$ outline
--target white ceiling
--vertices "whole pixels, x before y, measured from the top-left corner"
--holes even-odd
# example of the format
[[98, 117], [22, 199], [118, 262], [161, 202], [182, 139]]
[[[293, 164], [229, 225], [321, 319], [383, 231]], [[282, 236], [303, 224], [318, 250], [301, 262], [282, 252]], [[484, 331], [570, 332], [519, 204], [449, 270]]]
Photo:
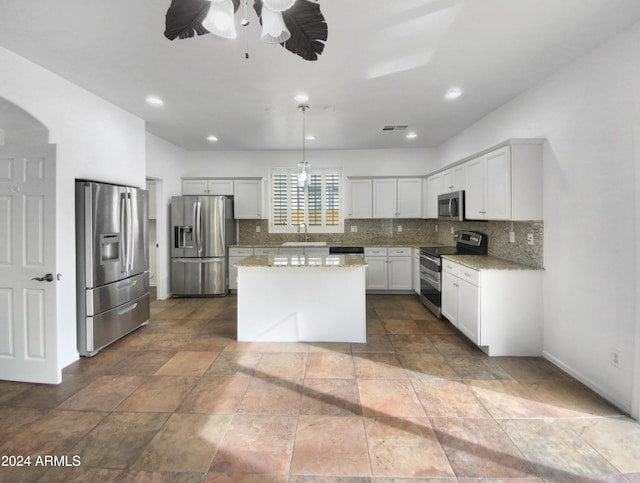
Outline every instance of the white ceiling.
[[[0, 45], [48, 69], [145, 120], [149, 132], [190, 150], [293, 149], [301, 148], [302, 118], [293, 95], [303, 90], [310, 96], [306, 130], [318, 139], [307, 143], [308, 149], [340, 149], [430, 147], [439, 144], [640, 18], [639, 0], [323, 0], [319, 2], [330, 31], [325, 50], [317, 62], [305, 61], [277, 45], [263, 45], [259, 39], [260, 23], [251, 9], [248, 36], [250, 59], [244, 59], [248, 32], [239, 25], [242, 9], [237, 14], [238, 39], [225, 40], [209, 35], [171, 42], [164, 37], [164, 19], [170, 0], [0, 0]], [[401, 131], [381, 132], [386, 124], [407, 124], [419, 137], [409, 142]], [[465, 94], [453, 103], [442, 98], [450, 86], [460, 86]], [[166, 102], [163, 108], [152, 108], [144, 102], [148, 94], [158, 95]], [[204, 138], [213, 133], [220, 139], [214, 145]]]

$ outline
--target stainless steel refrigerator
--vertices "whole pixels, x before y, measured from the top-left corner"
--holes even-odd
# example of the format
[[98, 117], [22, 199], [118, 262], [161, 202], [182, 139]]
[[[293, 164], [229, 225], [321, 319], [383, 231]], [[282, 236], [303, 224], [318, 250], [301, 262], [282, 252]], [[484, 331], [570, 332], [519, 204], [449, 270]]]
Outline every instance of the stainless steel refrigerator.
[[104, 347], [149, 321], [150, 314], [147, 219], [148, 215], [148, 197], [147, 190], [78, 179], [75, 184], [76, 196], [77, 305], [78, 349], [81, 356], [93, 356]]
[[226, 295], [228, 291], [228, 272], [227, 247], [236, 242], [235, 223], [233, 217], [233, 198], [226, 196], [179, 196], [171, 198], [171, 291], [174, 296], [203, 296]]

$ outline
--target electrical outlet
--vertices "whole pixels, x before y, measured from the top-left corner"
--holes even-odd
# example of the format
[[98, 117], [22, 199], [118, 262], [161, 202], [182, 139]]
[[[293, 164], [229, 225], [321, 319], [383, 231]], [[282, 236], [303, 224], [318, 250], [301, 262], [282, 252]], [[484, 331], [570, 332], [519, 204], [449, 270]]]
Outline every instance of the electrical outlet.
[[509, 233], [509, 242], [511, 243], [515, 243], [515, 232], [511, 231]]
[[436, 223], [434, 226], [434, 231], [437, 232], [438, 232], [438, 226]]
[[256, 225], [256, 233], [260, 233], [261, 232], [261, 228], [260, 225]]
[[453, 235], [455, 233], [454, 228], [455, 227], [451, 226], [450, 231], [451, 234]]
[[352, 233], [356, 233], [358, 230], [357, 225], [352, 225], [351, 227], [351, 231]]
[[616, 368], [619, 368], [620, 362], [620, 352], [616, 349], [612, 348], [610, 354], [610, 361], [612, 366]]
[[403, 229], [402, 225], [398, 225], [397, 228], [397, 230], [399, 233], [403, 231]]
[[530, 234], [527, 234], [527, 241], [528, 245], [533, 245], [534, 243], [534, 238], [532, 233], [528, 233]]

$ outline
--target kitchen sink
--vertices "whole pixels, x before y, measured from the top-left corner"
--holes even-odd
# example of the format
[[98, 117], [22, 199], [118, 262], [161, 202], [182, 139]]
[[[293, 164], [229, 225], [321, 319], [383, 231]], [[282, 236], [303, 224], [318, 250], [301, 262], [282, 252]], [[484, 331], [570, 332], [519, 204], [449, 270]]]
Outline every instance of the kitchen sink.
[[286, 242], [281, 245], [283, 247], [322, 247], [327, 246], [327, 242], [313, 242], [309, 241], [305, 242], [297, 242], [293, 241], [291, 242]]

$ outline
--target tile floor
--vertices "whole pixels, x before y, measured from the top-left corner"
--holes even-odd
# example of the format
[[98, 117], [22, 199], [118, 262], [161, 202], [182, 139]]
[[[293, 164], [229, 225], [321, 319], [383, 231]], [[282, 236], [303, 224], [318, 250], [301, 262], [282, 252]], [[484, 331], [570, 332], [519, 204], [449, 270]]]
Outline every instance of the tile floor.
[[[31, 467], [0, 467], [0, 482], [120, 481], [125, 482], [297, 482], [506, 481], [640, 482], [640, 426], [546, 361], [538, 358], [489, 358], [468, 343], [447, 323], [434, 319], [414, 296], [368, 295], [367, 344], [243, 343], [235, 342], [236, 296], [216, 299], [176, 299], [152, 302], [152, 322], [90, 359], [82, 359], [64, 370], [63, 381], [58, 387], [0, 381], [0, 456], [32, 456]], [[37, 455], [57, 456], [57, 466], [35, 466]]]

